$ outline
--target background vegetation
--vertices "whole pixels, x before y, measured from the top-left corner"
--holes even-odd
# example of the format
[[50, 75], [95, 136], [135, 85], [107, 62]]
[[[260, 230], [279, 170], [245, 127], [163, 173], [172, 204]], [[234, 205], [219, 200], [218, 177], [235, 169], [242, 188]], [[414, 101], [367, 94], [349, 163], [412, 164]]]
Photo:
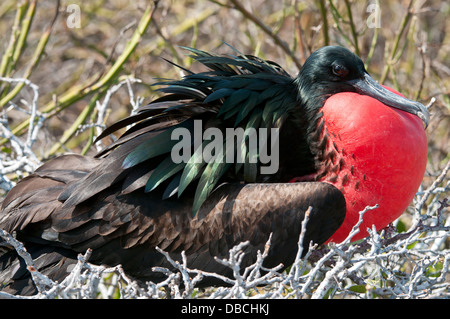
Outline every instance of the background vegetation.
[[[198, 70], [198, 65], [192, 63], [179, 46], [190, 46], [218, 53], [233, 54], [226, 42], [244, 53], [275, 61], [294, 76], [311, 52], [324, 45], [343, 45], [357, 53], [365, 62], [369, 73], [383, 84], [393, 87], [408, 97], [430, 105], [432, 116], [427, 132], [429, 143], [429, 161], [423, 185], [426, 190], [449, 166], [450, 82], [450, 3], [441, 0], [366, 1], [344, 0], [260, 0], [250, 1], [228, 0], [171, 0], [149, 1], [99, 0], [90, 1], [56, 0], [27, 1], [3, 0], [0, 4], [0, 100], [2, 133], [0, 143], [0, 185], [4, 194], [20, 178], [34, 170], [38, 165], [51, 157], [67, 152], [94, 154], [97, 148], [91, 144], [99, 129], [129, 114], [135, 106], [148, 101], [158, 95], [151, 85], [158, 78], [179, 78], [181, 72], [161, 58]], [[437, 186], [442, 187], [441, 198], [448, 197], [448, 178], [444, 175]], [[406, 229], [412, 217], [407, 212], [396, 226]], [[448, 237], [444, 243], [447, 250], [449, 245]], [[448, 207], [441, 211], [448, 215]]]

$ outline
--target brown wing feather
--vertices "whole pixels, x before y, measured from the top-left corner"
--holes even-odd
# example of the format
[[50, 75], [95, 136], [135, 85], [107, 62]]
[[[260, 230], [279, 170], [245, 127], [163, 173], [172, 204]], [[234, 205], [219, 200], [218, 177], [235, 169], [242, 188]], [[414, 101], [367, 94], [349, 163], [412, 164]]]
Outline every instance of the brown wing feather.
[[[186, 251], [189, 267], [218, 272], [229, 275], [229, 271], [214, 260], [214, 256], [226, 257], [230, 248], [242, 241], [251, 241], [244, 265], [254, 262], [257, 250], [263, 250], [270, 233], [273, 233], [272, 246], [267, 261], [267, 267], [281, 263], [287, 266], [294, 258], [304, 213], [310, 205], [313, 209], [307, 228], [306, 240], [320, 244], [326, 241], [340, 225], [345, 215], [345, 201], [341, 193], [332, 185], [321, 183], [270, 184], [223, 184], [207, 200], [194, 218], [191, 212], [193, 197], [162, 200], [158, 192], [144, 193], [142, 187], [130, 193], [121, 194], [123, 187], [120, 182], [111, 186], [76, 206], [67, 207], [56, 198], [70, 185], [69, 180], [75, 177], [83, 178], [89, 174], [88, 169], [96, 169], [103, 160], [73, 155], [69, 155], [48, 162], [34, 174], [19, 183], [13, 194], [8, 195], [4, 203], [0, 227], [10, 232], [17, 231], [17, 237], [32, 247], [33, 243], [45, 243], [46, 247], [63, 248], [73, 252], [73, 256], [93, 248], [91, 262], [112, 265], [121, 264], [130, 275], [147, 280], [159, 280], [158, 274], [151, 272], [153, 266], [171, 267], [155, 249], [155, 245], [174, 254], [174, 258], [178, 258], [181, 251]], [[63, 179], [57, 172], [66, 174], [69, 166], [72, 171]]]

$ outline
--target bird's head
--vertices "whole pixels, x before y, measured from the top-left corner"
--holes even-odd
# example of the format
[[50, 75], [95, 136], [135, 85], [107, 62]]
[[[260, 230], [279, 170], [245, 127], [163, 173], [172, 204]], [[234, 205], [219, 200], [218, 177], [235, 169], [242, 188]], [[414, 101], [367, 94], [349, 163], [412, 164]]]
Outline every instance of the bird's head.
[[407, 99], [390, 91], [376, 82], [367, 72], [361, 59], [356, 55], [347, 49], [339, 46], [327, 46], [319, 49], [310, 55], [304, 64], [296, 79], [300, 92], [300, 98], [306, 107], [314, 108], [318, 106], [322, 106], [327, 98], [334, 94], [342, 92], [354, 92], [360, 94], [369, 96], [381, 102], [386, 105], [418, 116], [423, 122], [426, 128], [429, 122], [430, 116], [426, 107], [421, 103]]

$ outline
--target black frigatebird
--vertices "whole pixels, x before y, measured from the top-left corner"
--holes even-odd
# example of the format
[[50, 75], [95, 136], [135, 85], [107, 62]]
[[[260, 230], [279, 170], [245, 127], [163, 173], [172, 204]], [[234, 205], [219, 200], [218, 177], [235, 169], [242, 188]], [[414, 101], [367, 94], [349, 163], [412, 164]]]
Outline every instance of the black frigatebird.
[[[189, 267], [229, 275], [232, 271], [214, 261], [214, 256], [225, 258], [233, 245], [249, 240], [242, 267], [252, 263], [272, 232], [272, 245], [264, 264], [268, 267], [291, 263], [297, 251], [297, 243], [306, 209], [312, 207], [306, 231], [305, 243], [342, 242], [359, 218], [358, 212], [368, 205], [378, 204], [379, 208], [366, 213], [360, 232], [353, 240], [367, 236], [366, 227], [384, 228], [407, 208], [422, 180], [427, 158], [427, 143], [424, 129], [429, 121], [429, 114], [424, 106], [376, 83], [368, 74], [361, 59], [344, 47], [328, 46], [315, 51], [306, 61], [297, 77], [293, 78], [276, 63], [238, 53], [228, 56], [217, 55], [186, 47], [193, 58], [208, 68], [205, 72], [195, 73], [183, 68], [184, 78], [160, 82], [162, 95], [130, 116], [108, 127], [98, 139], [130, 126], [123, 135], [94, 157], [69, 154], [50, 160], [15, 186], [2, 203], [0, 228], [12, 233], [23, 243], [34, 259], [38, 269], [56, 280], [62, 280], [79, 253], [92, 249], [90, 260], [93, 264], [121, 265], [127, 273], [137, 279], [159, 281], [164, 275], [152, 271], [153, 266], [172, 267], [156, 249], [156, 245], [177, 258], [185, 250]], [[34, 289], [25, 265], [12, 248], [3, 243], [0, 252], [0, 282], [9, 292], [32, 293]], [[226, 132], [239, 129], [253, 134], [231, 136]], [[275, 163], [275, 171], [262, 170]], [[204, 153], [208, 148], [212, 157], [207, 160]], [[271, 151], [273, 155], [271, 164], [266, 161]], [[222, 140], [214, 132], [224, 133]], [[185, 159], [175, 161], [174, 154]]]

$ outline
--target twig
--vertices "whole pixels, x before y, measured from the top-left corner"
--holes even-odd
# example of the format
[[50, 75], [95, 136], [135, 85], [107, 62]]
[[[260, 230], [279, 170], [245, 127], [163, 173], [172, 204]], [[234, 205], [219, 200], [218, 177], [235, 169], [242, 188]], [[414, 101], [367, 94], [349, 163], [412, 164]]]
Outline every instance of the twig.
[[42, 275], [37, 269], [32, 258], [25, 248], [22, 243], [18, 241], [12, 236], [4, 230], [0, 229], [0, 235], [6, 243], [14, 248], [17, 253], [24, 261], [28, 269], [39, 292], [42, 293], [44, 292], [46, 287], [54, 286], [55, 283], [46, 276]]
[[248, 19], [254, 23], [273, 39], [276, 44], [289, 56], [296, 65], [298, 69], [301, 69], [302, 64], [301, 63], [289, 48], [289, 46], [276, 34], [272, 30], [253, 14], [246, 9], [238, 0], [230, 0], [233, 4], [235, 8], [239, 11]]
[[384, 68], [379, 82], [383, 84], [386, 79], [389, 72], [392, 68], [393, 63], [394, 65], [395, 58], [398, 54], [398, 49], [400, 41], [403, 35], [407, 32], [410, 20], [413, 14], [411, 10], [413, 2], [413, 0], [410, 0], [404, 16], [401, 23], [399, 28], [391, 50], [391, 53]]

